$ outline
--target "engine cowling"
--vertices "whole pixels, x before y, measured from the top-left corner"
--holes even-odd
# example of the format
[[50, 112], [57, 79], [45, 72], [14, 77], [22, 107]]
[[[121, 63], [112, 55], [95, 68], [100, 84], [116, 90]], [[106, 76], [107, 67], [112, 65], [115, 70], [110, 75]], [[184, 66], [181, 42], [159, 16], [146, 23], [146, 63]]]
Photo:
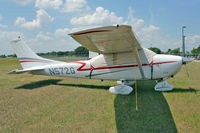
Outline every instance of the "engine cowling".
[[153, 68], [152, 73], [152, 79], [158, 79], [168, 77], [174, 76], [180, 69], [182, 64], [182, 58], [181, 56], [167, 55], [156, 55], [153, 57], [152, 70]]

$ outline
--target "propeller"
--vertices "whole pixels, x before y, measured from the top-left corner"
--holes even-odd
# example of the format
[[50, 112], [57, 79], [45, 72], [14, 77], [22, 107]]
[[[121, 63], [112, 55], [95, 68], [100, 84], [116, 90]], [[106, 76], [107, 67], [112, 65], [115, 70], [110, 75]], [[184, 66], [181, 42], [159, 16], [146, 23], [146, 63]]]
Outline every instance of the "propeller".
[[193, 61], [193, 59], [192, 58], [182, 57], [182, 64], [184, 65], [187, 75], [188, 79], [189, 77], [189, 75], [188, 70], [186, 66], [186, 64], [187, 64]]
[[189, 77], [189, 75], [188, 70], [186, 66], [186, 64], [184, 64], [185, 69], [187, 74], [188, 79]]

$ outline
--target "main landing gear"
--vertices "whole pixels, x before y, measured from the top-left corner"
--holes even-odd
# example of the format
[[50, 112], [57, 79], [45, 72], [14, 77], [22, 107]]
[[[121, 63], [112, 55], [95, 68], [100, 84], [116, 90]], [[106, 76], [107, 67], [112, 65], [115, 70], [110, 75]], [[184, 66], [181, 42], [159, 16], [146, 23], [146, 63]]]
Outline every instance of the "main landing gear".
[[134, 83], [134, 81], [125, 81], [121, 80], [123, 81], [117, 81], [118, 84], [122, 84], [121, 85], [115, 86], [110, 87], [109, 90], [110, 93], [117, 94], [127, 95], [131, 93], [133, 90], [133, 88], [127, 85], [133, 85]]
[[[130, 94], [133, 90], [133, 88], [127, 85], [132, 85], [136, 82], [132, 81], [128, 81], [120, 80], [122, 81], [118, 81], [116, 82], [121, 85], [116, 86], [113, 86], [109, 88], [109, 92], [115, 94], [119, 94], [126, 95]], [[172, 91], [174, 87], [173, 85], [169, 84], [166, 80], [166, 78], [163, 79], [158, 81], [154, 88], [156, 92], [157, 91]]]

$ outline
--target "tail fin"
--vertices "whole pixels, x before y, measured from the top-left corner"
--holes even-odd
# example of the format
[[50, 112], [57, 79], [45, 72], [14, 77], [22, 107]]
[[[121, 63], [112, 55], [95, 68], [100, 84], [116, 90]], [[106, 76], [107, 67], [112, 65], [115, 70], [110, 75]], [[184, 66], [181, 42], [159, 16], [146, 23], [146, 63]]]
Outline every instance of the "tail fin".
[[60, 63], [59, 61], [56, 61], [43, 58], [34, 53], [25, 43], [26, 42], [22, 41], [19, 37], [19, 39], [12, 41], [11, 42], [14, 52], [15, 52], [20, 63], [24, 70], [25, 69], [26, 69], [38, 66], [42, 66], [51, 64]]

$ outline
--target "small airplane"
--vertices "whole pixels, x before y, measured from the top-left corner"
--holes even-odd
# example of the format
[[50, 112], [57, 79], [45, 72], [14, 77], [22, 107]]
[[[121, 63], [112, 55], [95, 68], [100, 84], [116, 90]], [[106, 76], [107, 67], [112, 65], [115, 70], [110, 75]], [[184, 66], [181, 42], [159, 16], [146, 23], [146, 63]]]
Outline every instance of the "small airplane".
[[9, 73], [14, 74], [27, 72], [32, 74], [39, 75], [62, 76], [76, 77], [92, 79], [101, 79], [116, 80], [119, 85], [108, 88], [110, 92], [116, 94], [130, 94], [134, 88], [127, 86], [134, 84], [136, 80], [156, 80], [158, 81], [154, 88], [157, 91], [170, 91], [173, 89], [173, 85], [171, 85], [165, 80], [174, 76], [180, 69], [182, 65], [192, 61], [180, 56], [157, 54], [150, 50], [142, 47], [140, 43], [132, 30], [131, 26], [125, 25], [116, 26], [108, 26], [90, 29], [68, 34], [78, 42], [89, 50], [93, 52], [99, 53], [99, 55], [94, 57], [89, 60], [79, 61], [67, 63], [65, 62], [52, 60], [40, 57], [31, 50], [20, 37], [17, 40], [11, 41], [12, 46], [23, 69], [21, 70], [14, 70]]

